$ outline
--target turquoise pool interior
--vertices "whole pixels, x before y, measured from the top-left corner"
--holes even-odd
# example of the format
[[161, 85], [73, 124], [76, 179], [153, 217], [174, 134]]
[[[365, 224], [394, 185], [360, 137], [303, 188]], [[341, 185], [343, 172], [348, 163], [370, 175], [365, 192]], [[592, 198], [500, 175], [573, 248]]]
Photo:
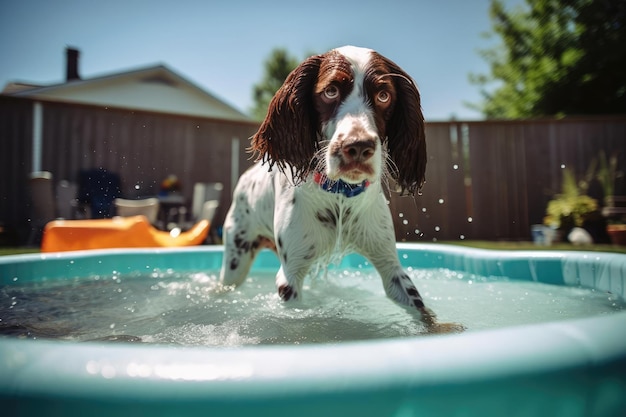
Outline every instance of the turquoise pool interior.
[[[116, 416], [274, 415], [458, 416], [622, 416], [626, 407], [626, 310], [599, 316], [474, 331], [458, 334], [408, 337], [326, 344], [278, 345], [219, 347], [151, 345], [136, 343], [76, 342], [0, 337], [0, 408], [11, 415]], [[518, 252], [478, 250], [445, 245], [419, 244], [398, 244], [399, 257], [407, 268], [434, 270], [443, 268], [470, 274], [560, 285], [588, 287], [626, 299], [626, 255], [589, 252]], [[52, 281], [112, 273], [127, 274], [160, 271], [189, 271], [218, 270], [221, 263], [221, 247], [202, 247], [186, 249], [113, 250], [10, 256], [0, 258], [0, 289], [31, 282]], [[264, 273], [274, 273], [280, 264], [271, 252], [261, 252], [252, 270]], [[367, 267], [362, 257], [346, 256], [338, 268], [348, 270]]]

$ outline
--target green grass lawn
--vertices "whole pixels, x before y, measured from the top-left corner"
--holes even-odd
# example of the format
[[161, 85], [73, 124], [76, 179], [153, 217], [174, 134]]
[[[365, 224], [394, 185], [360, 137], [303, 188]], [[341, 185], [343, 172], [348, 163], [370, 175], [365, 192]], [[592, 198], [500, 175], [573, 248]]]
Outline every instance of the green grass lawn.
[[28, 248], [25, 247], [21, 248], [0, 248], [0, 256], [7, 255], [25, 254], [28, 253], [38, 253], [40, 249], [36, 248]]
[[586, 251], [609, 252], [626, 254], [626, 246], [621, 246], [606, 244], [599, 244], [578, 246], [567, 243], [557, 243], [550, 246], [539, 246], [531, 242], [523, 241], [473, 241], [444, 241], [440, 243], [450, 244], [482, 249], [503, 250], [539, 250], [543, 251], [547, 250], [564, 251]]
[[[574, 250], [583, 251], [590, 251], [609, 252], [626, 254], [626, 246], [604, 245], [593, 245], [577, 246], [567, 243], [560, 243], [549, 246], [539, 246], [535, 245], [531, 242], [497, 241], [476, 241], [472, 240], [464, 241], [443, 241], [439, 243], [456, 245], [482, 249], [503, 250], [547, 250], [570, 251]], [[39, 248], [0, 248], [0, 256], [39, 252]]]

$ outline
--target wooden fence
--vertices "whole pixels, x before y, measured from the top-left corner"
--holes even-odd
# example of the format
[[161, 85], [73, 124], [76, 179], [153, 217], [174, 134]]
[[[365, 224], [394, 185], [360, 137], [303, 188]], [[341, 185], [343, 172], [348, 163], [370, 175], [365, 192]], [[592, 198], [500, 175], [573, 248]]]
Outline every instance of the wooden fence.
[[[620, 170], [626, 170], [626, 116], [553, 120], [457, 122], [427, 123], [428, 161], [427, 182], [417, 198], [390, 196], [398, 241], [477, 239], [530, 239], [530, 225], [542, 222], [547, 202], [561, 187], [563, 167], [568, 167], [581, 176], [601, 150], [618, 155]], [[42, 102], [41, 169], [52, 172], [56, 180], [65, 179], [75, 181], [80, 170], [103, 166], [121, 176], [124, 195], [154, 195], [162, 178], [173, 173], [181, 179], [185, 196], [190, 199], [194, 182], [222, 182], [225, 187], [216, 220], [218, 224], [222, 222], [230, 202], [232, 154], [237, 151], [238, 172], [243, 172], [251, 163], [247, 153], [248, 139], [259, 125], [253, 123], [243, 123], [82, 105]], [[27, 180], [33, 166], [33, 104], [31, 100], [0, 96], [0, 227], [17, 231], [21, 242], [28, 235], [30, 210]], [[617, 193], [626, 195], [626, 185], [622, 178], [617, 185]]]
[[[530, 240], [530, 225], [542, 222], [548, 201], [561, 190], [564, 168], [570, 169], [581, 179], [592, 162], [603, 150], [608, 156], [617, 155], [619, 169], [626, 172], [626, 116], [565, 119], [555, 120], [452, 122], [427, 124], [427, 139], [429, 159], [427, 170], [427, 181], [420, 196], [415, 199], [391, 199], [398, 240], [447, 240], [470, 239], [505, 240]], [[616, 181], [616, 194], [626, 194], [626, 182], [623, 177]], [[602, 201], [602, 195], [594, 191], [594, 197]]]
[[[236, 122], [90, 106], [63, 103], [43, 102], [42, 118], [41, 170], [50, 171], [56, 181], [64, 180], [77, 181], [80, 170], [103, 167], [121, 177], [123, 196], [130, 197], [156, 195], [161, 181], [169, 174], [176, 174], [183, 185], [183, 194], [190, 202], [195, 182], [221, 182], [225, 186], [216, 217], [217, 222], [222, 222], [230, 202], [230, 191], [233, 183], [231, 172], [233, 143], [236, 147], [238, 171], [242, 172], [250, 163], [246, 150], [249, 138], [257, 129], [257, 123]], [[0, 225], [17, 232], [20, 242], [24, 241], [29, 231], [30, 202], [27, 178], [33, 167], [33, 101], [0, 96]]]

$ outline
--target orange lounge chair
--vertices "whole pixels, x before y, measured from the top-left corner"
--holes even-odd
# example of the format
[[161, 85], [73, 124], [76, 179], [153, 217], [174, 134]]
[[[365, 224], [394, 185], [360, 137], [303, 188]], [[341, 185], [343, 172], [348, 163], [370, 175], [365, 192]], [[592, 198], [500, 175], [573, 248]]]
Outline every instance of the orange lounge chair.
[[156, 247], [177, 247], [197, 245], [202, 243], [206, 239], [210, 226], [209, 221], [203, 220], [194, 225], [189, 231], [181, 233], [177, 236], [173, 236], [168, 232], [159, 230], [153, 227], [144, 215], [127, 217], [115, 217], [111, 219], [83, 220], [57, 220], [49, 222], [45, 228], [41, 248], [41, 252], [50, 252], [93, 249], [119, 248]]

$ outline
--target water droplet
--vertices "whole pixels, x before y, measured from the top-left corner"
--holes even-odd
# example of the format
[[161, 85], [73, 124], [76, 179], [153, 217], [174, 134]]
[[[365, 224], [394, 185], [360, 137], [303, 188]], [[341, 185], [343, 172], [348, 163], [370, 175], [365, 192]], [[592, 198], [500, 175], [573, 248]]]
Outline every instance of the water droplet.
[[404, 214], [403, 213], [399, 213], [398, 215], [400, 218], [404, 217]]
[[566, 165], [565, 164], [561, 164], [560, 167], [561, 169], [565, 169], [566, 167]]
[[454, 170], [458, 170], [459, 166], [456, 164], [454, 164], [453, 167]]
[[438, 200], [439, 204], [443, 204], [444, 203], [444, 199], [442, 198], [441, 198]]
[[435, 226], [434, 230], [437, 232], [441, 231], [440, 230], [440, 227], [439, 226]]
[[408, 220], [404, 219], [406, 220], [403, 220], [403, 224], [406, 225], [409, 223]]
[[424, 206], [422, 209], [422, 213], [423, 211], [425, 213], [427, 210]]
[[468, 217], [467, 220], [470, 224], [473, 220], [473, 218], [472, 217]]
[[465, 238], [466, 237], [462, 234], [459, 236], [461, 240], [464, 240]]

